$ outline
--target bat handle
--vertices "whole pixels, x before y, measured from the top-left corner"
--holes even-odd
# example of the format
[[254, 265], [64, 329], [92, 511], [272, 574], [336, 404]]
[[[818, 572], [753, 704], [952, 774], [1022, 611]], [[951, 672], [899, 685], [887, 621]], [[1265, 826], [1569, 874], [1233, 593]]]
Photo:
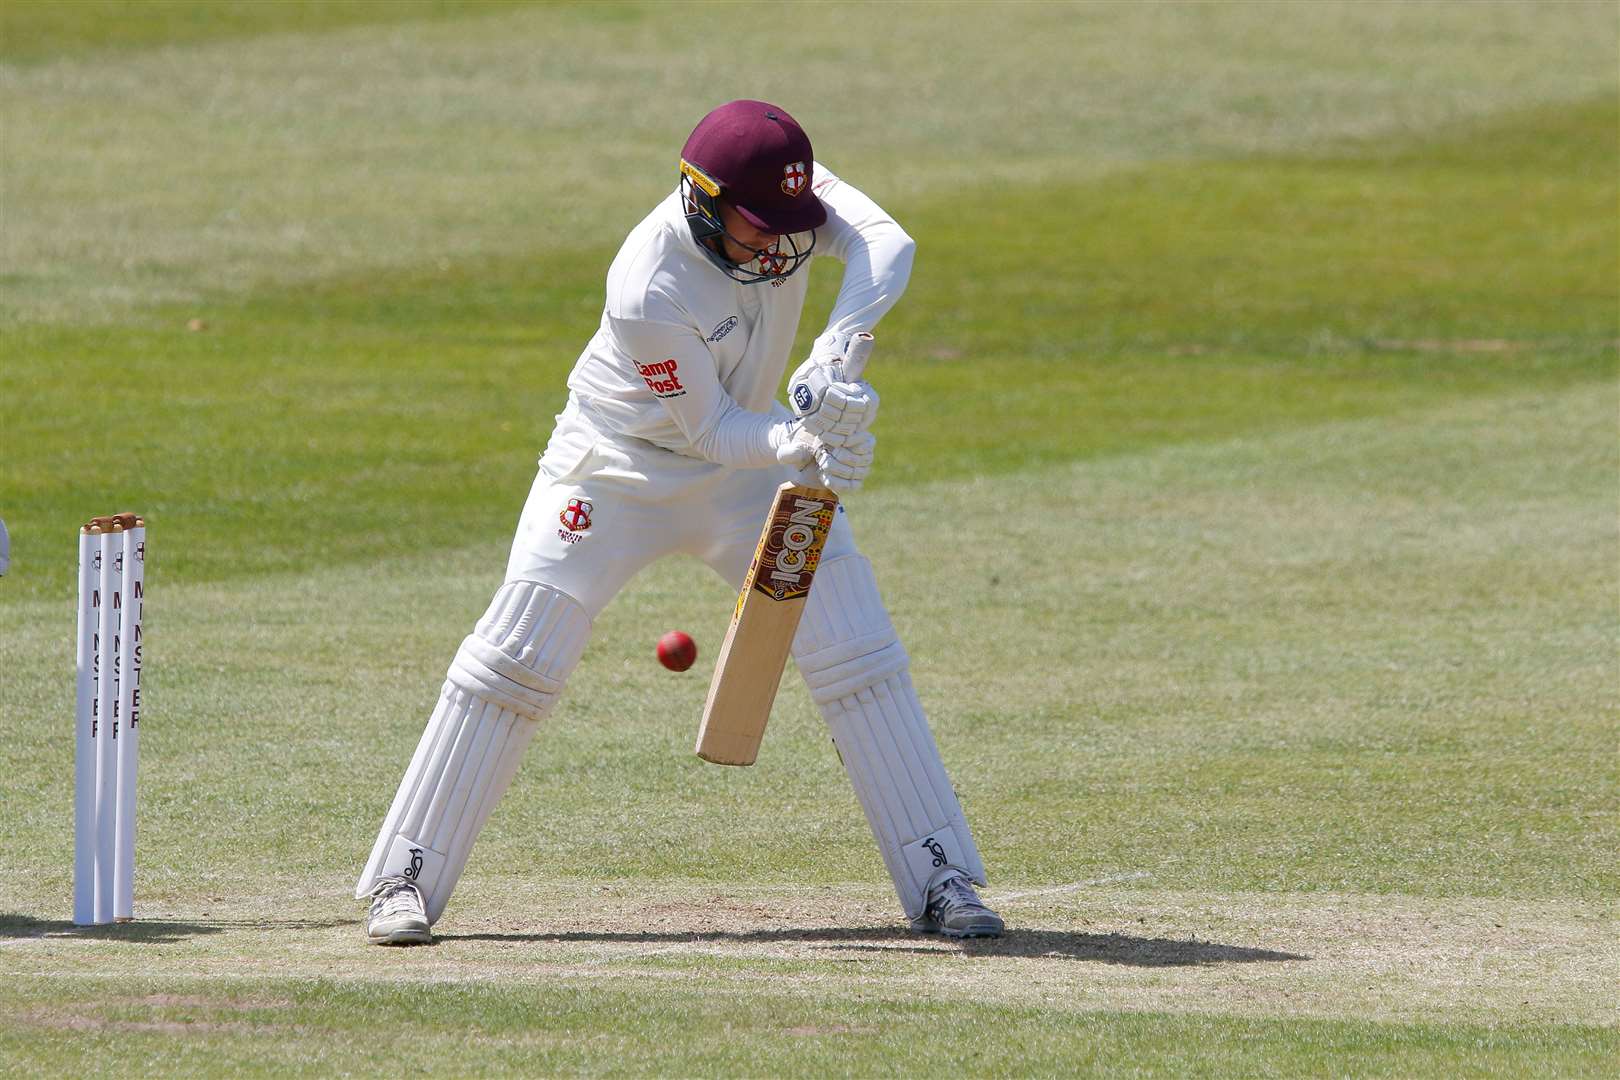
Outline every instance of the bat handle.
[[[846, 346], [842, 360], [842, 380], [848, 382], [855, 382], [860, 380], [875, 343], [874, 334], [863, 331], [853, 335]], [[813, 461], [801, 468], [798, 474], [798, 482], [806, 486], [821, 487], [821, 480], [819, 470]]]
[[868, 360], [875, 344], [875, 339], [872, 333], [863, 331], [853, 335], [846, 347], [842, 363], [842, 371], [844, 382], [856, 382], [861, 379]]

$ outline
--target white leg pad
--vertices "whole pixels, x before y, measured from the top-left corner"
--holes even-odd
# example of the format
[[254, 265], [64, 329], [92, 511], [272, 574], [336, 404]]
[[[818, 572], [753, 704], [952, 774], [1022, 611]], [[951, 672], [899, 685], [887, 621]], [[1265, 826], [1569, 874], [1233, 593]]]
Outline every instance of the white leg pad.
[[379, 879], [403, 874], [421, 889], [429, 922], [437, 921], [463, 869], [477, 835], [512, 780], [528, 742], [560, 694], [589, 637], [590, 619], [582, 606], [569, 595], [534, 581], [514, 581], [503, 585], [472, 634], [464, 640], [451, 665], [438, 700], [356, 887], [356, 898], [368, 895]]
[[909, 675], [909, 661], [881, 602], [869, 562], [853, 554], [830, 561], [819, 567], [794, 644], [794, 656], [826, 723], [871, 828], [906, 914], [913, 919], [922, 913], [929, 884], [947, 867], [959, 869], [981, 885], [986, 882], [983, 865]]

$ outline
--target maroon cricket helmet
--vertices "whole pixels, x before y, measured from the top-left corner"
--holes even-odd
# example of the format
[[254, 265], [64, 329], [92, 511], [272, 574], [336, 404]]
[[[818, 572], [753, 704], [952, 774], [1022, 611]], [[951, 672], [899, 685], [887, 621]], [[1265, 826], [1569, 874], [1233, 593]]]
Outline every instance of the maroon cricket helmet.
[[725, 200], [755, 227], [777, 234], [803, 232], [822, 226], [827, 218], [827, 210], [813, 191], [813, 154], [811, 142], [801, 127], [784, 109], [763, 101], [737, 100], [718, 107], [701, 120], [688, 138], [681, 155], [683, 163], [700, 171], [721, 190], [707, 193]]

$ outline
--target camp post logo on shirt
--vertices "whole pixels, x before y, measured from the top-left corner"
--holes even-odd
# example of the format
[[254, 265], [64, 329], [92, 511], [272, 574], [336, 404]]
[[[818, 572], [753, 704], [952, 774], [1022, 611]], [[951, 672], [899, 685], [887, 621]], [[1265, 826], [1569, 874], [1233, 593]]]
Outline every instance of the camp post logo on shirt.
[[673, 357], [657, 363], [648, 365], [636, 363], [637, 370], [654, 396], [664, 400], [686, 394], [686, 389], [682, 384], [677, 373], [678, 363]]
[[728, 317], [716, 326], [711, 334], [706, 340], [711, 343], [716, 343], [728, 335], [739, 324], [739, 318], [733, 315]]

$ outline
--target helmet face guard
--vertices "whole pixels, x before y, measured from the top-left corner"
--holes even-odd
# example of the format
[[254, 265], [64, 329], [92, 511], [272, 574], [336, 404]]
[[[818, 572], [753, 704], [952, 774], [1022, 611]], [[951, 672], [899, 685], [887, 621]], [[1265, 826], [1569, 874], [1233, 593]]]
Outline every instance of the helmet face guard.
[[[783, 234], [767, 249], [753, 249], [727, 234], [719, 206], [723, 186], [698, 167], [682, 158], [680, 165], [680, 184], [685, 216], [694, 238], [710, 262], [732, 279], [746, 285], [786, 279], [807, 263], [815, 245], [815, 232], [810, 230], [808, 245], [801, 249], [798, 245], [797, 234]], [[725, 253], [724, 240], [728, 239], [753, 253], [745, 262], [733, 262]], [[788, 251], [779, 250], [785, 241]]]

